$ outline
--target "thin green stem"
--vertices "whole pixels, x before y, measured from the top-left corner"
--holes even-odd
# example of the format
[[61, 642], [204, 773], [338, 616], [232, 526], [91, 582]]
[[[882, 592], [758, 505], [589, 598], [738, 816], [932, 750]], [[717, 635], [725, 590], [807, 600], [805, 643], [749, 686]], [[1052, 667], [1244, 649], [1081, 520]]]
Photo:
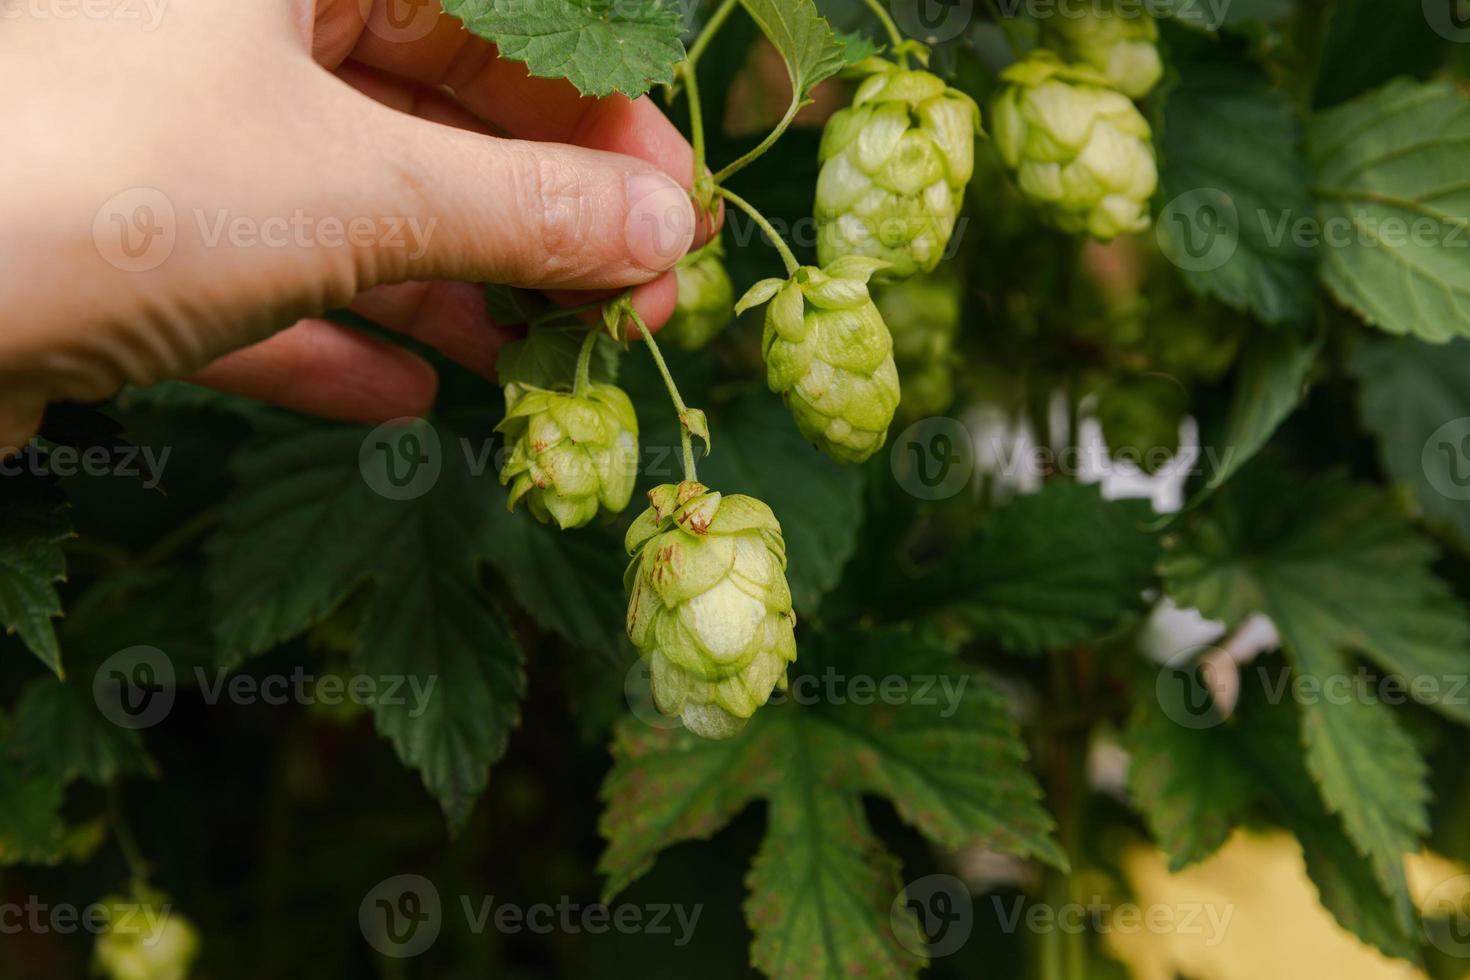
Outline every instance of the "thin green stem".
[[[872, 9], [882, 24], [892, 43], [896, 47], [903, 44], [905, 39], [889, 13], [880, 0], [865, 0], [868, 7]], [[899, 56], [906, 61], [906, 55]]]
[[739, 0], [725, 0], [703, 27], [700, 34], [688, 50], [685, 62], [692, 65], [697, 63], [699, 59], [727, 20], [739, 4]]
[[595, 327], [589, 330], [580, 350], [575, 374], [573, 391], [575, 395], [580, 396], [584, 395], [590, 383], [590, 368], [592, 355], [601, 332], [600, 327]]
[[727, 188], [721, 186], [717, 188], [719, 195], [738, 207], [754, 220], [780, 254], [785, 265], [788, 275], [794, 275], [801, 266], [789, 247], [766, 218], [751, 204]]
[[107, 796], [109, 816], [114, 836], [129, 868], [135, 892], [147, 888], [150, 873], [150, 867], [143, 854], [127, 820], [121, 798], [121, 789], [114, 783], [108, 786]]
[[756, 147], [715, 174], [713, 179], [716, 184], [720, 184], [761, 157], [776, 143], [789, 127], [804, 104], [799, 93], [793, 93], [793, 100], [785, 115], [768, 136]]
[[694, 168], [693, 177], [695, 186], [704, 177], [707, 166], [707, 146], [703, 115], [703, 109], [697, 75], [698, 61], [738, 5], [740, 0], [725, 0], [705, 24], [696, 40], [688, 50], [681, 72], [685, 82], [690, 114], [691, 140], [694, 153]]
[[697, 481], [697, 473], [691, 435], [687, 423], [689, 409], [682, 397], [653, 335], [635, 309], [629, 303], [627, 311], [637, 326], [655, 362], [678, 414], [685, 482]]

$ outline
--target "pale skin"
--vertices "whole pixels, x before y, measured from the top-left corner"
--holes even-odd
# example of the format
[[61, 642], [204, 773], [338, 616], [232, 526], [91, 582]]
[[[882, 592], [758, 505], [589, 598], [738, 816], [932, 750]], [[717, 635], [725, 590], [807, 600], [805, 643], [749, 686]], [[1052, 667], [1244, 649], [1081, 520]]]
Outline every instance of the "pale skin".
[[180, 378], [331, 419], [372, 422], [426, 413], [436, 395], [436, 372], [417, 355], [319, 318], [342, 306], [493, 378], [496, 350], [515, 334], [486, 317], [480, 282], [544, 289], [569, 305], [633, 286], [636, 308], [654, 328], [669, 318], [676, 300], [672, 266], [711, 233], [688, 200], [694, 160], [690, 146], [650, 100], [582, 98], [567, 82], [533, 78], [433, 6], [415, 16], [401, 0], [165, 0], [157, 17], [55, 16], [48, 0], [0, 4], [0, 120], [6, 150], [0, 212], [0, 452], [34, 436], [48, 402], [105, 399], [123, 385]]

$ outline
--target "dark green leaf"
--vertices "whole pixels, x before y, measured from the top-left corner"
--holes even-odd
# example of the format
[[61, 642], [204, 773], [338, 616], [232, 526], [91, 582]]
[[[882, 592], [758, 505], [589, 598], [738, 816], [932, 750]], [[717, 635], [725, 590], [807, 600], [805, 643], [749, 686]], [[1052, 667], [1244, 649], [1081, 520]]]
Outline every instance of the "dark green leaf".
[[[580, 323], [563, 323], [532, 328], [525, 339], [512, 342], [501, 349], [497, 363], [498, 379], [501, 385], [517, 382], [535, 387], [553, 389], [572, 384], [579, 355], [589, 327]], [[603, 336], [597, 343], [592, 362], [592, 375], [597, 380], [612, 381], [616, 379], [620, 351], [610, 337]]]
[[53, 621], [62, 614], [62, 605], [54, 584], [66, 577], [66, 561], [60, 543], [73, 536], [65, 511], [65, 499], [51, 481], [25, 474], [0, 477], [0, 623], [6, 634], [16, 634], [43, 663], [58, 676], [62, 673], [61, 652]]
[[85, 689], [50, 678], [43, 678], [30, 683], [16, 704], [10, 747], [31, 770], [49, 772], [65, 784], [77, 779], [83, 779], [105, 786], [121, 775], [155, 772], [154, 764], [144, 748], [138, 732], [118, 727], [103, 716], [95, 704], [90, 686]]
[[[1338, 0], [1333, 8], [1318, 70], [1314, 105], [1321, 110], [1357, 96], [1400, 75], [1412, 75], [1423, 81], [1432, 75], [1443, 59], [1435, 55], [1441, 51], [1446, 39], [1435, 32], [1425, 0]], [[1447, 24], [1454, 0], [1430, 0], [1441, 7]]]
[[532, 76], [567, 79], [585, 96], [604, 97], [618, 92], [635, 99], [657, 85], [674, 81], [674, 66], [686, 56], [680, 38], [684, 24], [678, 4], [666, 0], [444, 0], [445, 11], [462, 19], [470, 31], [496, 44], [500, 57], [525, 62]]
[[741, 0], [743, 5], [784, 59], [794, 92], [793, 99], [803, 101], [815, 85], [840, 71], [847, 63], [848, 45], [835, 34], [812, 0]]

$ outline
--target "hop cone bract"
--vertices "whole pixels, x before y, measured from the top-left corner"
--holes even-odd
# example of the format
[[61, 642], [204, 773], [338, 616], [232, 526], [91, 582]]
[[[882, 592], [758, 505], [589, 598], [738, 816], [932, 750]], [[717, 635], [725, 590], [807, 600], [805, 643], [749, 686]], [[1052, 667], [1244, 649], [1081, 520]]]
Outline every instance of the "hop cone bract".
[[661, 338], [683, 350], [694, 350], [704, 347], [733, 320], [734, 290], [723, 262], [724, 251], [720, 239], [715, 239], [710, 245], [687, 256], [677, 265], [678, 299], [675, 313], [660, 334]]
[[816, 196], [819, 260], [823, 267], [844, 256], [866, 256], [888, 262], [881, 278], [900, 279], [936, 268], [950, 241], [974, 166], [974, 141], [980, 129], [980, 114], [975, 102], [928, 72], [905, 69], [874, 57], [854, 67], [869, 73], [855, 94], [852, 106], [835, 114], [825, 127], [820, 150], [821, 169]]
[[200, 949], [200, 939], [194, 926], [180, 914], [171, 910], [159, 896], [148, 894], [135, 899], [112, 896], [99, 903], [107, 912], [108, 929], [96, 939], [94, 951], [94, 970], [109, 980], [186, 980]]
[[1107, 2], [1102, 5], [1086, 5], [1080, 10], [1065, 14], [1060, 12], [1044, 20], [1044, 39], [1067, 60], [1087, 65], [1101, 74], [1113, 88], [1133, 98], [1140, 98], [1148, 94], [1162, 77], [1163, 67], [1157, 45], [1159, 35], [1156, 21], [1148, 12], [1140, 9], [1125, 10], [1115, 2]]
[[792, 600], [786, 577], [786, 554], [780, 525], [769, 507], [753, 497], [715, 493], [695, 481], [673, 485], [662, 485], [649, 492], [650, 507], [629, 528], [625, 543], [632, 558], [625, 579], [630, 598], [626, 624], [629, 637], [650, 667], [654, 703], [666, 715], [679, 717], [688, 729], [708, 739], [736, 735], [777, 686], [784, 686], [787, 664], [796, 660]]
[[509, 508], [524, 501], [537, 519], [566, 529], [584, 526], [600, 514], [612, 515], [625, 510], [631, 498], [638, 465], [637, 419], [628, 396], [614, 385], [590, 381], [584, 394], [557, 392], [519, 384], [506, 386], [507, 414], [497, 430], [505, 434], [510, 453], [499, 478], [510, 487]]

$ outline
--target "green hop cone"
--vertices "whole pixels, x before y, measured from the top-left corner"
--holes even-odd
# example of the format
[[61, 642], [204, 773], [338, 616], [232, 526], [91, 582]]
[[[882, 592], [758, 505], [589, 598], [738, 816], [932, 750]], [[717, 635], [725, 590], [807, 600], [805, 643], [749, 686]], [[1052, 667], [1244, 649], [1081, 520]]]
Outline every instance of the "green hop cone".
[[757, 283], [736, 307], [737, 314], [769, 300], [762, 343], [770, 389], [784, 397], [802, 434], [840, 462], [862, 462], [882, 448], [901, 396], [890, 333], [868, 290], [868, 279], [886, 263], [875, 259], [853, 256], [836, 260], [825, 269], [802, 267], [789, 280], [771, 279]]
[[663, 341], [683, 350], [696, 350], [705, 346], [731, 322], [734, 299], [733, 285], [723, 263], [724, 250], [720, 239], [716, 239], [703, 249], [689, 254], [677, 266], [678, 299], [675, 313], [660, 334]]
[[892, 336], [895, 361], [902, 381], [900, 412], [906, 419], [919, 419], [937, 414], [949, 407], [954, 398], [954, 341], [958, 331], [961, 314], [961, 293], [959, 284], [951, 275], [933, 274], [874, 289], [874, 300]]
[[816, 196], [819, 260], [824, 268], [841, 257], [864, 256], [888, 262], [882, 278], [899, 279], [934, 270], [948, 247], [974, 167], [974, 141], [980, 130], [980, 112], [974, 101], [928, 72], [903, 69], [880, 58], [869, 58], [854, 67], [867, 74], [850, 107], [835, 114], [825, 127], [820, 150], [821, 169]]
[[499, 479], [510, 486], [509, 509], [524, 500], [537, 520], [569, 529], [586, 525], [599, 515], [612, 516], [627, 508], [636, 480], [638, 457], [638, 423], [628, 396], [614, 385], [590, 381], [583, 394], [557, 392], [516, 383], [506, 386], [507, 416], [496, 430], [504, 433], [511, 451]]
[[97, 938], [94, 950], [94, 971], [108, 980], [186, 980], [201, 946], [196, 928], [185, 918], [171, 909], [162, 896], [149, 892], [132, 899], [113, 895], [99, 903], [107, 912], [107, 930]]
[[1004, 162], [1016, 175], [1022, 192], [1046, 209], [1061, 229], [1108, 240], [1122, 233], [1142, 231], [1150, 224], [1149, 202], [1156, 189], [1158, 176], [1148, 123], [1127, 97], [1107, 87], [1106, 80], [1090, 69], [1065, 65], [1048, 52], [1038, 51], [1002, 72], [1003, 86], [995, 101], [993, 119], [994, 141]]
[[627, 618], [628, 636], [650, 667], [653, 698], [661, 713], [680, 718], [688, 729], [710, 740], [733, 736], [785, 681], [787, 665], [796, 659], [792, 599], [787, 580], [785, 547], [780, 525], [767, 504], [744, 495], [723, 496], [694, 481], [657, 487], [648, 493], [651, 507], [636, 519], [625, 537], [631, 560], [624, 580], [630, 596]]
[[1157, 45], [1159, 34], [1156, 22], [1148, 12], [1140, 9], [1125, 10], [1116, 3], [1106, 1], [1067, 13], [1059, 11], [1044, 21], [1044, 40], [1066, 60], [1092, 67], [1105, 78], [1110, 86], [1134, 99], [1145, 97], [1156, 85], [1164, 73]]

